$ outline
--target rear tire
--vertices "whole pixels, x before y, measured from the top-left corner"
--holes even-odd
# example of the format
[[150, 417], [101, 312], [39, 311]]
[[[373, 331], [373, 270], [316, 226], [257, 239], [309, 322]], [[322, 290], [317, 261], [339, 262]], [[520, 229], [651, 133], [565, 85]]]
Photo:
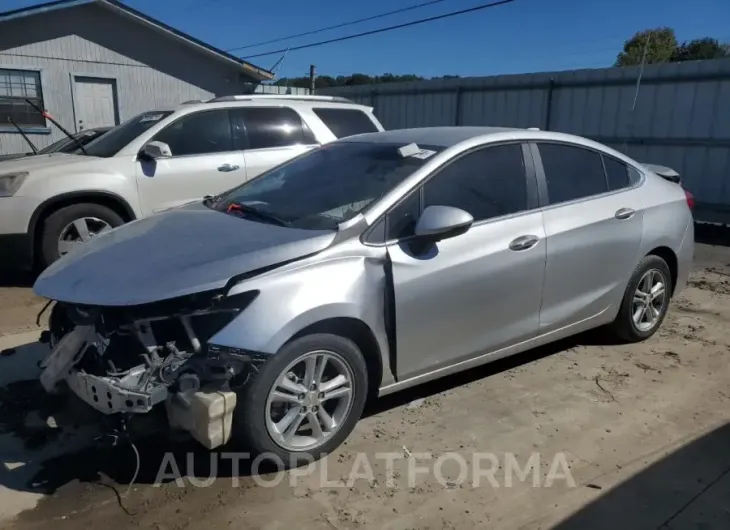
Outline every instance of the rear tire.
[[[362, 354], [354, 342], [344, 337], [324, 333], [305, 336], [285, 344], [278, 352], [265, 362], [238, 393], [238, 401], [234, 415], [233, 434], [236, 442], [241, 443], [267, 459], [287, 468], [296, 466], [305, 461], [317, 460], [338, 447], [353, 430], [363, 411], [367, 397], [368, 381], [367, 367]], [[314, 379], [309, 391], [305, 390], [307, 376], [297, 377], [300, 367], [308, 369], [308, 361], [319, 367], [322, 359], [327, 359], [320, 385]], [[325, 394], [331, 394], [330, 387], [336, 390], [349, 388], [349, 395], [324, 399]], [[319, 437], [313, 426], [308, 428], [315, 419], [326, 434]], [[340, 386], [330, 384], [337, 377], [350, 381]], [[284, 428], [285, 417], [291, 414], [294, 419]], [[286, 401], [278, 401], [284, 393]], [[332, 429], [327, 435], [328, 422]], [[288, 431], [293, 433], [286, 442]]]
[[93, 203], [81, 203], [64, 207], [54, 212], [46, 218], [42, 228], [40, 247], [39, 265], [43, 270], [62, 256], [59, 249], [59, 240], [68, 226], [79, 220], [90, 219], [97, 219], [99, 227], [103, 223], [113, 228], [124, 224], [124, 220], [114, 211], [108, 207]]
[[666, 315], [672, 293], [672, 279], [671, 272], [667, 264], [661, 257], [654, 255], [647, 255], [637, 266], [633, 273], [625, 291], [619, 312], [613, 323], [609, 326], [612, 332], [620, 339], [627, 342], [639, 342], [650, 338], [660, 327]]

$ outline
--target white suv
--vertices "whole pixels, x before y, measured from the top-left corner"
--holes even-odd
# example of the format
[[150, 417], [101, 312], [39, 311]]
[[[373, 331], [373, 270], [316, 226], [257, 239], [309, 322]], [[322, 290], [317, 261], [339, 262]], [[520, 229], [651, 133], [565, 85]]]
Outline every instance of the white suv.
[[188, 102], [173, 110], [145, 112], [116, 127], [85, 147], [85, 154], [57, 154], [0, 162], [0, 267], [26, 269], [36, 264], [45, 267], [73, 248], [99, 233], [141, 217], [225, 191], [303, 152], [341, 137], [384, 130], [369, 108], [339, 97], [312, 96], [246, 95], [219, 97], [206, 102]]

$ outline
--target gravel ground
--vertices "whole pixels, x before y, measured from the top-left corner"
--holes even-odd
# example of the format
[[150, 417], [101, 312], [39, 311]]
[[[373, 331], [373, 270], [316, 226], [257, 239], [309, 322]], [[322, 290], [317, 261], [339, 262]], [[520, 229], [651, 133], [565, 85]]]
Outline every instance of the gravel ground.
[[[645, 344], [615, 345], [589, 334], [379, 400], [343, 446], [300, 476], [287, 473], [279, 483], [266, 488], [261, 480], [278, 481], [276, 474], [252, 475], [244, 463], [238, 473], [222, 456], [182, 444], [167, 446], [161, 441], [139, 444], [142, 465], [133, 488], [126, 490], [135, 470], [135, 456], [129, 445], [87, 449], [46, 459], [28, 485], [10, 481], [9, 458], [0, 444], [5, 473], [0, 468], [0, 485], [43, 496], [37, 506], [1, 523], [0, 530], [65, 529], [88, 527], [171, 529], [250, 528], [348, 529], [353, 528], [421, 529], [468, 528], [651, 529], [730, 528], [730, 376], [728, 324], [730, 317], [730, 248], [698, 244], [690, 285], [673, 303], [661, 331]], [[56, 412], [60, 404], [40, 393], [35, 383], [21, 382], [0, 389], [0, 428], [33, 447], [56, 444], [67, 434], [62, 426], [48, 424], [46, 418]], [[37, 311], [44, 305], [24, 287], [0, 287], [0, 334], [32, 329]], [[535, 452], [539, 452], [538, 480], [514, 478], [508, 485], [508, 455], [513, 455], [523, 469]], [[168, 447], [184, 477], [183, 481], [154, 484]], [[483, 477], [475, 488], [474, 461], [486, 453], [498, 461], [495, 483]], [[574, 483], [559, 477], [550, 484], [551, 464], [563, 462]], [[378, 453], [399, 455], [390, 474]], [[425, 470], [409, 483], [408, 466], [415, 462]], [[433, 462], [444, 453], [453, 455], [438, 471]], [[466, 475], [459, 476], [458, 456], [468, 463]], [[216, 479], [204, 487], [200, 484], [214, 468]], [[367, 464], [371, 466], [374, 480], [370, 480]]]

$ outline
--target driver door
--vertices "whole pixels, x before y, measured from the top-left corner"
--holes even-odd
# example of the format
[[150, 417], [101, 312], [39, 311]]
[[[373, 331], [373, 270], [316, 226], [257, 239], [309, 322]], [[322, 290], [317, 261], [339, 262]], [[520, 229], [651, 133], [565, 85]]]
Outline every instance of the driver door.
[[[529, 154], [519, 143], [480, 148], [463, 155], [440, 170], [418, 190], [386, 216], [386, 243], [392, 268], [397, 354], [396, 372], [401, 380], [444, 367], [533, 338], [538, 334], [546, 254], [546, 245], [542, 214], [537, 208], [536, 182], [534, 172], [527, 172], [524, 156]], [[462, 208], [473, 216], [475, 222], [466, 233], [424, 247], [412, 234], [415, 222], [426, 207], [433, 205]], [[531, 244], [519, 245], [530, 237]]]
[[235, 134], [228, 109], [215, 109], [188, 114], [171, 123], [149, 140], [163, 142], [169, 146], [173, 156], [152, 161], [137, 160], [137, 182], [144, 214], [149, 215], [196, 200], [201, 200], [207, 195], [214, 195], [232, 188], [246, 180], [246, 167], [242, 151], [236, 149]]

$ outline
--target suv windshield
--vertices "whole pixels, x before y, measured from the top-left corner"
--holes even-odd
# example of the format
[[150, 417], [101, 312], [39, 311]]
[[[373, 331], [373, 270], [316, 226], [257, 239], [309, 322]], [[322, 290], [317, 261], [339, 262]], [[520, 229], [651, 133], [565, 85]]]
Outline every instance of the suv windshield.
[[163, 119], [172, 114], [172, 111], [153, 111], [140, 114], [103, 134], [103, 135], [85, 146], [85, 150], [89, 156], [102, 157], [111, 157], [115, 155], [132, 141], [145, 131]]
[[382, 197], [394, 187], [426, 163], [427, 159], [443, 148], [432, 146], [419, 146], [409, 155], [403, 156], [398, 149], [406, 144], [351, 142], [336, 142], [314, 150], [281, 165], [238, 187], [207, 202], [211, 208], [266, 222], [276, 222], [289, 226], [308, 229], [331, 229], [351, 218]]
[[47, 154], [61, 152], [72, 153], [79, 150], [78, 143], [79, 143], [84, 146], [100, 136], [104, 132], [101, 130], [93, 130], [81, 131], [72, 135], [78, 142], [75, 141], [70, 138], [65, 137], [38, 151], [38, 154]]

